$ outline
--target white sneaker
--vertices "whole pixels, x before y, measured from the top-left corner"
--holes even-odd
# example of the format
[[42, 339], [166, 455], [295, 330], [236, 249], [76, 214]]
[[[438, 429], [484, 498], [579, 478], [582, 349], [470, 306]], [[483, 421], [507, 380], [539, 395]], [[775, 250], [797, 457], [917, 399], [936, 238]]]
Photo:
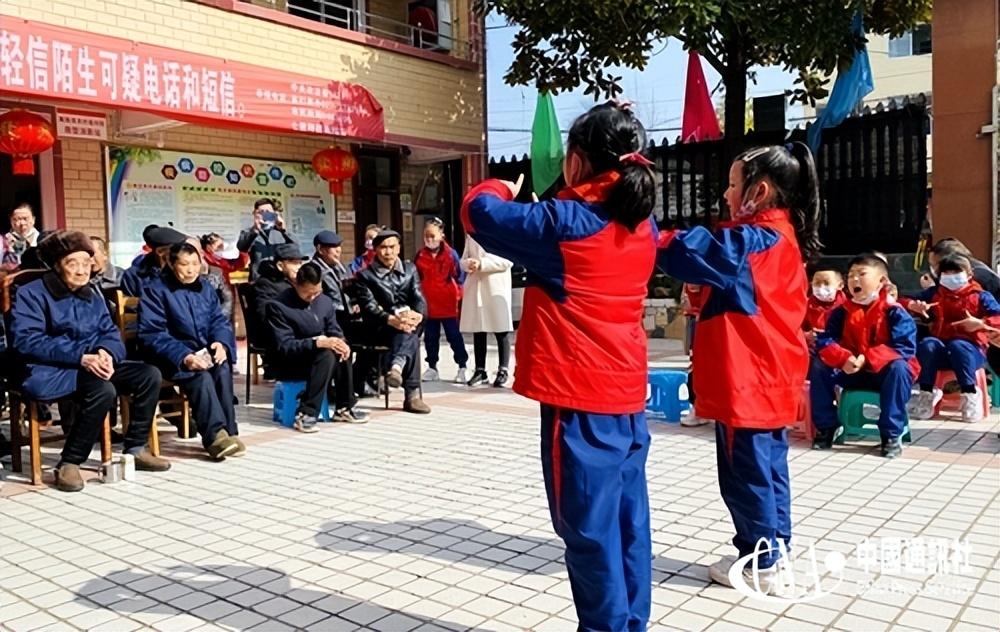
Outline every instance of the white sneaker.
[[439, 375], [438, 371], [434, 368], [429, 368], [423, 373], [422, 380], [425, 382], [433, 382], [439, 380]]
[[[757, 569], [755, 581], [752, 565], [746, 566], [742, 572], [744, 585], [756, 591], [758, 585], [760, 594], [765, 595], [783, 595], [786, 591], [781, 577], [780, 562], [767, 569]], [[709, 566], [709, 575], [711, 580], [721, 585], [733, 588], [732, 583], [729, 578], [729, 573], [736, 560], [735, 556], [725, 556], [717, 562]]]
[[983, 419], [983, 404], [982, 393], [978, 388], [975, 393], [962, 393], [960, 399], [960, 410], [963, 422], [976, 422]]
[[702, 418], [698, 416], [692, 411], [690, 414], [682, 417], [680, 421], [680, 425], [686, 427], [699, 427], [711, 423], [711, 420]]
[[467, 372], [467, 368], [460, 368], [454, 380], [455, 383], [464, 385], [468, 381]]
[[943, 396], [943, 392], [939, 389], [935, 389], [931, 392], [921, 391], [911, 397], [911, 399], [907, 406], [907, 411], [910, 418], [918, 420], [928, 420], [933, 418], [935, 409]]

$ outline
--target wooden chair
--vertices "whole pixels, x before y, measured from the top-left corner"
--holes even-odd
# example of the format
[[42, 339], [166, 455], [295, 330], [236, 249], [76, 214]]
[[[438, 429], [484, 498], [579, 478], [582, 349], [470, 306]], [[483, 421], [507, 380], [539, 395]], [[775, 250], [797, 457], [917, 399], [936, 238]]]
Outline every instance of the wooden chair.
[[255, 385], [259, 384], [259, 371], [260, 359], [266, 350], [260, 336], [264, 325], [258, 321], [256, 312], [254, 308], [256, 301], [256, 289], [252, 283], [234, 284], [233, 288], [238, 300], [243, 317], [246, 333], [247, 350], [246, 369], [246, 385], [245, 404], [250, 404], [251, 384]]
[[[41, 485], [42, 478], [41, 444], [61, 440], [61, 436], [42, 437], [41, 428], [51, 426], [51, 421], [44, 422], [39, 419], [38, 410], [38, 403], [57, 404], [70, 398], [46, 402], [40, 402], [28, 399], [18, 388], [8, 388], [10, 415], [12, 469], [17, 472], [23, 472], [21, 448], [25, 444], [29, 445], [29, 455], [32, 485]], [[45, 274], [46, 270], [26, 270], [4, 276], [2, 284], [2, 306], [5, 323], [9, 325], [9, 315], [18, 287], [40, 278]], [[101, 430], [101, 457], [103, 463], [111, 460], [111, 440], [110, 415], [106, 415]], [[22, 427], [23, 422], [27, 424], [27, 429]]]
[[[139, 298], [126, 296], [120, 289], [104, 289], [104, 294], [112, 309], [112, 317], [127, 348], [135, 346], [137, 337]], [[179, 410], [165, 413], [161, 410], [158, 416], [167, 419], [180, 416], [179, 436], [186, 438], [191, 437], [190, 410], [189, 402], [183, 392], [179, 392], [176, 396], [159, 399], [159, 404], [177, 405]], [[126, 433], [130, 419], [131, 396], [121, 395], [120, 400], [122, 434]], [[154, 418], [149, 437], [149, 451], [154, 456], [160, 456], [160, 446], [156, 418]], [[174, 383], [164, 378], [160, 388], [174, 390]]]

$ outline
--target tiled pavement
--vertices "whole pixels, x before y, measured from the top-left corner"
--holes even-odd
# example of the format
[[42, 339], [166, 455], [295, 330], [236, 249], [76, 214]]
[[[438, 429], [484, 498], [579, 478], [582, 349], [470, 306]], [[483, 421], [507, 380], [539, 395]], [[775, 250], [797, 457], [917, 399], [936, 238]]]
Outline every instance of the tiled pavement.
[[[559, 542], [550, 528], [538, 458], [537, 406], [508, 392], [434, 384], [426, 390], [434, 414], [423, 417], [378, 410], [366, 426], [325, 425], [317, 435], [299, 435], [270, 423], [269, 388], [257, 387], [254, 403], [238, 412], [249, 455], [217, 464], [203, 459], [198, 442], [168, 440], [165, 451], [176, 458], [169, 474], [140, 474], [138, 482], [104, 485], [94, 481], [80, 494], [36, 491], [10, 477], [0, 492], [0, 630], [110, 630], [387, 630], [574, 630], [575, 620]], [[798, 570], [812, 568], [806, 544], [813, 542], [820, 569], [843, 558], [844, 574], [822, 571], [822, 596], [797, 603], [770, 603], [707, 582], [707, 564], [731, 551], [731, 524], [717, 491], [712, 429], [651, 424], [654, 440], [648, 467], [655, 553], [652, 629], [714, 630], [996, 630], [1000, 625], [1000, 466], [995, 416], [972, 426], [953, 421], [915, 422], [913, 443], [896, 462], [879, 458], [872, 442], [855, 443], [828, 453], [813, 452], [797, 440], [790, 454]], [[931, 569], [934, 545], [962, 539], [959, 568]], [[675, 348], [658, 341], [650, 355], [655, 364], [670, 364]], [[868, 560], [869, 544], [884, 547], [882, 560]], [[901, 540], [906, 544], [898, 572], [891, 565]], [[55, 450], [46, 447], [47, 466], [54, 462]], [[443, 363], [442, 374], [451, 377], [454, 365]]]

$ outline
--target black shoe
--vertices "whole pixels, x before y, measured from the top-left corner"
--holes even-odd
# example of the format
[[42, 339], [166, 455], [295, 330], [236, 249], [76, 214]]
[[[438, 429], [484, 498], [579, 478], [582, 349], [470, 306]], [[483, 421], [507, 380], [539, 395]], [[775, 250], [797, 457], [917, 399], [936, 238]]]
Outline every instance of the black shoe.
[[487, 383], [489, 379], [488, 375], [485, 370], [476, 369], [471, 377], [467, 383], [467, 386], [472, 387], [477, 386], [481, 384]]
[[897, 437], [892, 439], [883, 440], [881, 446], [881, 455], [888, 459], [893, 459], [901, 456], [902, 452], [902, 437]]
[[836, 427], [825, 429], [817, 429], [813, 442], [812, 447], [815, 450], [828, 450], [832, 449], [838, 427]]
[[508, 371], [505, 369], [500, 369], [497, 373], [494, 381], [492, 386], [496, 388], [501, 388], [507, 383], [508, 379]]

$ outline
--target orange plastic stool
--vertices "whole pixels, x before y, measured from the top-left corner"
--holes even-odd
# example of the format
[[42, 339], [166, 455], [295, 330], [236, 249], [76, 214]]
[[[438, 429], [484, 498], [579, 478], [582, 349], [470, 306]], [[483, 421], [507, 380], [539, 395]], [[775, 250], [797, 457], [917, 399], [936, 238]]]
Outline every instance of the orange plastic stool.
[[[985, 369], [980, 368], [976, 374], [976, 384], [977, 388], [982, 395], [982, 414], [981, 419], [986, 419], [989, 415], [991, 406], [989, 388]], [[960, 393], [944, 394], [934, 412], [935, 417], [943, 410], [950, 410], [954, 411], [958, 410], [960, 402]], [[940, 370], [937, 374], [935, 388], [943, 390], [944, 386], [951, 381], [955, 381], [956, 377], [953, 371], [947, 370]]]

